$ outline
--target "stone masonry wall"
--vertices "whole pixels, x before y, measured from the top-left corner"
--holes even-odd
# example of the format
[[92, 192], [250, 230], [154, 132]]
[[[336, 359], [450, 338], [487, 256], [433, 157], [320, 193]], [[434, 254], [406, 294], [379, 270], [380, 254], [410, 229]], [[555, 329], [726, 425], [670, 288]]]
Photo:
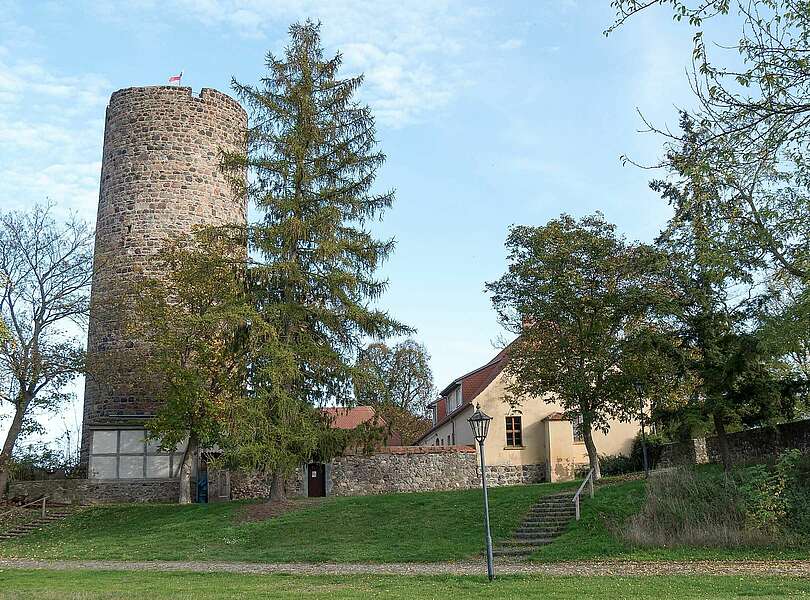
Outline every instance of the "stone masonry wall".
[[[804, 452], [810, 452], [810, 419], [733, 433], [727, 435], [732, 463], [737, 464], [760, 462], [776, 457], [782, 452], [789, 449], [798, 449]], [[682, 464], [721, 463], [719, 440], [715, 437], [693, 439], [686, 442], [664, 445], [657, 467], [669, 467]]]
[[85, 505], [108, 503], [151, 502], [177, 502], [179, 494], [179, 479], [98, 480], [83, 479], [74, 480], [12, 481], [9, 485], [9, 497], [32, 501], [47, 495], [50, 502]]
[[95, 246], [95, 272], [93, 278], [87, 356], [90, 373], [86, 383], [84, 412], [83, 461], [86, 465], [90, 429], [95, 426], [117, 424], [153, 414], [159, 401], [154, 382], [138, 371], [145, 349], [120, 309], [121, 302], [131, 295], [132, 283], [145, 275], [159, 274], [155, 256], [170, 237], [192, 233], [194, 227], [246, 223], [246, 200], [235, 198], [229, 182], [220, 169], [220, 150], [239, 151], [244, 149], [247, 118], [245, 111], [234, 99], [213, 89], [203, 89], [199, 97], [194, 97], [188, 87], [158, 86], [121, 89], [112, 94], [106, 116]]
[[385, 451], [367, 455], [350, 455], [335, 459], [331, 466], [331, 494], [341, 496], [369, 495], [387, 493], [463, 489], [476, 487], [478, 480], [477, 454], [474, 448], [465, 446], [422, 447], [388, 447]]
[[[270, 498], [271, 485], [270, 478], [259, 474], [231, 473], [231, 496], [233, 500], [259, 498]], [[285, 483], [285, 492], [288, 497], [292, 497], [304, 495], [303, 476], [303, 467], [298, 469]]]
[[487, 484], [494, 487], [499, 486], [519, 485], [539, 483], [546, 482], [546, 464], [532, 464], [530, 465], [509, 465], [487, 466]]
[[[326, 470], [327, 495], [353, 496], [403, 492], [434, 491], [477, 488], [481, 485], [477, 452], [469, 446], [419, 447], [394, 447], [369, 455], [359, 454], [340, 457], [328, 464]], [[487, 484], [492, 487], [538, 483], [546, 481], [546, 464], [531, 465], [503, 465], [487, 467]], [[232, 499], [267, 498], [270, 494], [270, 479], [257, 475], [235, 474], [231, 476]], [[302, 466], [286, 483], [287, 496], [306, 495], [303, 474], [306, 467]]]
[[[398, 447], [394, 446], [370, 455], [351, 455], [338, 458], [333, 461], [327, 475], [329, 479], [327, 486], [331, 495], [365, 495], [402, 492], [452, 490], [477, 488], [481, 485], [478, 454], [472, 446], [450, 446]], [[487, 467], [488, 486], [515, 485], [545, 481], [545, 465], [502, 465]]]

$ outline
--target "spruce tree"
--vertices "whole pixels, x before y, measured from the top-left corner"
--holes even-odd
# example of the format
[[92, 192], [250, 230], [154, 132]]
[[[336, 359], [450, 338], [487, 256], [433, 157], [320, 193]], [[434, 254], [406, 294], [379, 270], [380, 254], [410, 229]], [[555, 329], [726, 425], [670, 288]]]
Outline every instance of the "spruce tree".
[[267, 54], [265, 75], [257, 87], [233, 81], [233, 88], [251, 113], [247, 154], [225, 156], [225, 167], [235, 174], [249, 172], [249, 184], [242, 190], [257, 207], [260, 218], [250, 228], [252, 262], [249, 269], [251, 294], [266, 319], [277, 332], [279, 343], [289, 359], [283, 367], [258, 355], [252, 364], [250, 429], [239, 444], [243, 461], [273, 473], [271, 498], [283, 498], [283, 479], [301, 462], [329, 453], [318, 438], [324, 429], [317, 408], [329, 403], [350, 404], [356, 355], [369, 339], [382, 339], [409, 331], [385, 312], [372, 306], [388, 285], [374, 274], [394, 248], [394, 239], [377, 240], [369, 229], [369, 222], [379, 219], [395, 198], [393, 190], [375, 194], [371, 187], [386, 156], [378, 150], [373, 116], [369, 108], [354, 99], [364, 77], [338, 78], [341, 54], [325, 59], [319, 33], [320, 25], [309, 21], [290, 26], [290, 39], [282, 57]]

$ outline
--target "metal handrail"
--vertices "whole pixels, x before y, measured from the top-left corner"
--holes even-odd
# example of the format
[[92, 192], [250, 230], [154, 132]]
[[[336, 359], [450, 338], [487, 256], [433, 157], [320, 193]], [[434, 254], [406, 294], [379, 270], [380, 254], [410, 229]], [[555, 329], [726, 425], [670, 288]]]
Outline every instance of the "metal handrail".
[[23, 509], [33, 505], [41, 503], [42, 507], [41, 512], [43, 519], [46, 515], [46, 501], [49, 496], [44, 496], [40, 499], [38, 499], [23, 505], [13, 507], [12, 509], [3, 513], [0, 513], [0, 519], [15, 512], [15, 511]]
[[575, 505], [575, 511], [576, 521], [580, 520], [580, 496], [586, 484], [589, 484], [589, 494], [592, 499], [594, 496], [594, 487], [593, 480], [594, 470], [591, 468], [574, 496], [572, 501]]

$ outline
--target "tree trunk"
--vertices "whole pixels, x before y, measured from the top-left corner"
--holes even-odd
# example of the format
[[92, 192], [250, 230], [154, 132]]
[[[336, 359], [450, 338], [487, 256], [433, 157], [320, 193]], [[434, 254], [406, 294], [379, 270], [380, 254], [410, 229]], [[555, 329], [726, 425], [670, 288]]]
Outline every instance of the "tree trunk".
[[9, 465], [14, 447], [21, 431], [24, 413], [27, 402], [22, 399], [16, 410], [0, 454], [0, 498], [5, 497], [9, 476]]
[[190, 435], [188, 443], [184, 454], [180, 472], [180, 481], [179, 504], [192, 504], [191, 483], [191, 478], [194, 458], [197, 454], [199, 449], [199, 442], [195, 435]]
[[270, 502], [282, 502], [286, 500], [285, 487], [285, 479], [280, 472], [276, 470], [272, 473], [271, 481]]
[[590, 423], [583, 420], [582, 427], [583, 438], [588, 453], [590, 466], [594, 472], [593, 479], [597, 480], [601, 479], [601, 471], [597, 449], [593, 440], [591, 427]]
[[727, 436], [725, 428], [725, 424], [717, 414], [713, 414], [713, 419], [720, 448], [721, 457], [725, 473], [729, 473], [731, 469], [731, 460]]

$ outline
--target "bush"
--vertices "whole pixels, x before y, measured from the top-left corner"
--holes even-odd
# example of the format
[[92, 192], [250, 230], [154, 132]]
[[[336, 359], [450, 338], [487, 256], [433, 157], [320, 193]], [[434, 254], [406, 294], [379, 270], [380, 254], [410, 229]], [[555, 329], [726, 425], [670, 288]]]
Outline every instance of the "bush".
[[768, 544], [774, 541], [773, 535], [746, 527], [746, 509], [741, 493], [734, 481], [715, 471], [698, 473], [692, 468], [684, 467], [654, 474], [648, 483], [647, 498], [641, 512], [630, 519], [623, 529], [624, 538], [636, 545], [662, 547], [682, 546], [733, 547]]
[[745, 506], [746, 526], [750, 529], [758, 530], [771, 534], [778, 533], [787, 515], [787, 501], [785, 495], [786, 478], [782, 471], [763, 465], [753, 465], [736, 470], [733, 474]]
[[[613, 476], [639, 472], [643, 471], [643, 452], [640, 433], [634, 438], [629, 456], [621, 455], [606, 455], [600, 456], [600, 465], [603, 476]], [[656, 434], [646, 434], [646, 441], [649, 468], [653, 470], [658, 462], [665, 442], [663, 436]]]
[[21, 448], [13, 455], [9, 467], [11, 479], [16, 480], [37, 480], [75, 478], [86, 476], [80, 467], [78, 455], [67, 455], [44, 444], [33, 444]]
[[810, 533], [810, 455], [803, 455], [796, 449], [780, 455], [774, 464], [745, 466], [735, 469], [729, 477], [717, 469], [699, 469], [686, 467], [654, 473], [647, 485], [647, 498], [641, 512], [629, 520], [623, 531], [624, 537], [630, 542], [644, 546], [697, 546], [728, 547], [758, 545], [783, 541]]
[[622, 455], [605, 455], [600, 457], [600, 465], [602, 476], [613, 476], [636, 472], [639, 470], [637, 465], [631, 457]]
[[[659, 462], [663, 447], [667, 443], [662, 435], [654, 433], [647, 433], [646, 438], [646, 442], [649, 468], [654, 469]], [[631, 449], [631, 458], [638, 466], [637, 471], [643, 470], [643, 464], [642, 439], [641, 433], [638, 433], [634, 439]]]
[[776, 464], [776, 469], [784, 480], [785, 529], [801, 535], [810, 535], [810, 454], [802, 454], [797, 450], [792, 450], [781, 454]]

